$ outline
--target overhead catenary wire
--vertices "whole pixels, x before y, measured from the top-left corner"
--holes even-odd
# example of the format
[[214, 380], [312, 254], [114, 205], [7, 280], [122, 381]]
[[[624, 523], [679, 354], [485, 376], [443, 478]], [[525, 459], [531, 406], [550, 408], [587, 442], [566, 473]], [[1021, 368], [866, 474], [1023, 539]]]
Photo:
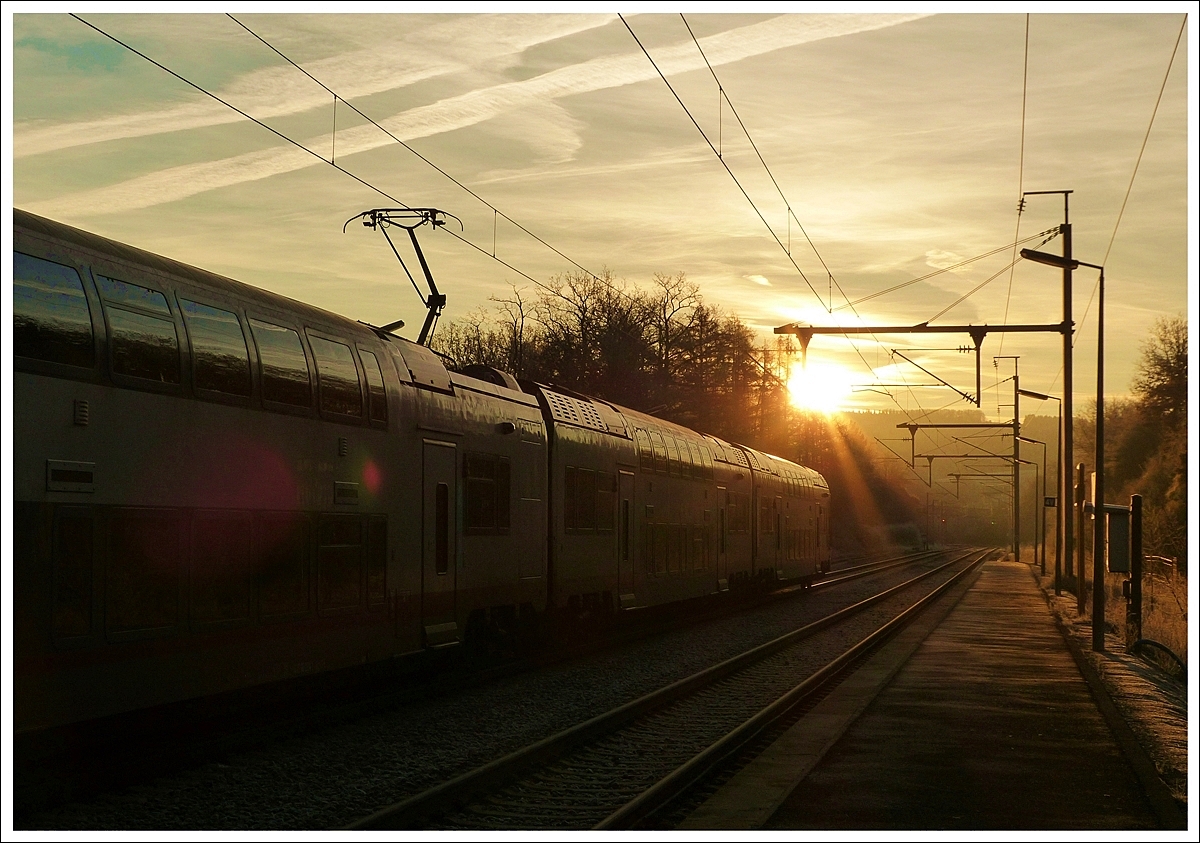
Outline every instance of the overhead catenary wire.
[[[713, 143], [670, 82], [625, 18], [619, 14], [618, 16], [653, 67], [710, 149], [718, 159], [730, 177], [749, 203], [772, 237], [784, 252], [790, 262], [800, 275], [819, 302], [825, 307], [820, 295], [815, 289], [788, 249], [782, 242], [730, 167], [718, 148]], [[869, 371], [873, 371], [873, 367], [868, 362], [856, 343], [850, 340], [853, 348]], [[908, 413], [907, 408], [903, 407], [890, 390], [885, 390], [885, 394], [904, 412]], [[878, 347], [883, 346], [876, 335], [871, 335]], [[839, 285], [838, 290], [842, 293], [843, 297], [847, 298]], [[828, 312], [832, 312], [832, 300]], [[852, 309], [857, 318], [857, 312]], [[717, 79], [718, 86], [720, 87], [719, 79]], [[911, 387], [908, 393], [912, 394]], [[725, 101], [729, 102], [726, 95]]]
[[[232, 14], [225, 14], [248, 33], [298, 70], [312, 81], [334, 97], [335, 103], [339, 101], [440, 174], [492, 211], [495, 216], [501, 217], [524, 233], [580, 270], [595, 278], [596, 274], [574, 260], [560, 250], [496, 207], [473, 190], [362, 111], [351, 102], [342, 97], [300, 65]], [[494, 243], [490, 256], [495, 257]], [[482, 250], [485, 254], [489, 254], [486, 250]]]
[[[328, 159], [287, 135], [258, 119], [129, 44], [76, 14], [68, 14], [101, 35], [142, 58], [190, 87], [209, 97], [270, 132], [282, 140], [322, 161], [370, 190], [407, 209], [408, 204], [336, 163], [332, 157]], [[347, 105], [439, 172], [489, 207], [496, 214], [512, 222], [561, 256], [592, 279], [603, 283], [619, 295], [632, 300], [632, 297], [602, 276], [597, 275], [569, 258], [492, 206], [443, 170], [365, 115], [259, 36], [234, 19], [241, 26], [320, 86]], [[456, 239], [497, 262], [538, 286], [543, 286], [540, 281], [465, 237], [445, 228], [440, 228]], [[751, 356], [751, 361], [765, 373], [786, 387], [785, 383], [762, 362]], [[637, 339], [628, 332], [621, 330], [632, 339]]]
[[[812, 250], [833, 283], [837, 283], [823, 257], [794, 213], [792, 207], [754, 140], [741, 118], [705, 53], [684, 15], [680, 12], [680, 17], [718, 87], [721, 100], [728, 105], [770, 179], [784, 203], [790, 219], [794, 219]], [[832, 296], [829, 306], [832, 307]]]
[[[1134, 184], [1170, 74], [1187, 22], [1188, 15], [1184, 14], [1182, 22], [1150, 117], [1148, 125], [1131, 174], [1130, 180], [1115, 222], [1101, 265], [1106, 265]], [[1080, 331], [1085, 323], [1099, 287], [1099, 277], [1092, 288], [1082, 319], [1079, 322]], [[1080, 334], [1078, 330], [1073, 344], [1078, 341]]]
[[[627, 293], [580, 264], [497, 208], [459, 180], [367, 115], [320, 80], [232, 14], [226, 15], [247, 32], [333, 96], [335, 103], [340, 100], [360, 116], [488, 208], [493, 212], [493, 243], [491, 252], [465, 240], [477, 250], [519, 273], [523, 277], [540, 287], [542, 283], [497, 257], [496, 252], [496, 220], [501, 217], [558, 255], [594, 280], [604, 282], [610, 289], [626, 298], [630, 298]], [[765, 363], [751, 358], [764, 372], [786, 387], [785, 383], [766, 367]], [[632, 339], [635, 338], [626, 331], [621, 331]]]
[[[1023, 167], [1026, 121], [1026, 109], [1028, 89], [1028, 70], [1029, 48], [1030, 14], [1027, 12], [1025, 24], [1023, 75], [1021, 121], [1018, 175], [1018, 202], [1014, 235], [1014, 241], [1019, 240], [1019, 233], [1022, 214], [1024, 207], [1023, 180]], [[1006, 295], [1004, 316], [1001, 324], [1007, 324], [1017, 253], [1016, 241], [1014, 242], [1012, 260], [1009, 273], [1008, 290]], [[1006, 335], [1001, 334], [999, 351], [1002, 353]]]
[[[1168, 62], [1166, 71], [1140, 148], [1122, 204], [1120, 209], [1101, 265], [1105, 265], [1115, 240], [1123, 214], [1129, 198], [1154, 122], [1178, 49], [1178, 48], [1189, 17], [1185, 14]], [[1099, 286], [1098, 277], [1083, 315], [1078, 323], [1072, 343], [1072, 348], [1077, 344]], [[1064, 371], [1061, 366], [1049, 385], [1049, 390], [1053, 391]]]
[[963, 267], [975, 262], [1011, 249], [1015, 251], [1016, 247], [1023, 244], [1051, 234], [1057, 236], [1059, 232], [1059, 226], [1055, 227], [993, 249], [973, 257], [964, 259], [949, 266], [939, 268], [934, 271], [910, 280], [902, 282], [834, 308], [833, 312], [857, 305], [883, 296]]
[[728, 174], [772, 236], [823, 308], [826, 307], [820, 295], [796, 262], [745, 188], [726, 162], [719, 149], [715, 146], [664, 74], [623, 15], [618, 16], [636, 42], [702, 137], [722, 164]]
[[[72, 17], [93, 30], [154, 65], [180, 81], [227, 107], [275, 135], [282, 140], [320, 160], [374, 192], [405, 208], [410, 207], [401, 200], [338, 164], [246, 112], [200, 85], [188, 79], [165, 65], [85, 19], [74, 13], [68, 13]], [[441, 228], [451, 236], [530, 281], [537, 284], [536, 279], [504, 260], [489, 253], [488, 250], [476, 244], [467, 238], [446, 228]]]

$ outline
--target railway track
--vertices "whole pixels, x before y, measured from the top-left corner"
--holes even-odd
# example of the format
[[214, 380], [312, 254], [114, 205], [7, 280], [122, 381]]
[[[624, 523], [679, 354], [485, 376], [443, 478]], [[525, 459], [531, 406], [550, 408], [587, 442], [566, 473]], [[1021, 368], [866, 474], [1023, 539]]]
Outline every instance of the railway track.
[[[989, 556], [988, 551], [963, 552], [902, 583], [727, 660], [381, 810], [348, 826], [353, 829], [629, 828], [652, 822], [676, 801], [805, 702], [829, 688], [857, 662]], [[930, 560], [939, 554], [916, 554], [910, 557], [846, 569], [814, 586], [821, 587], [895, 566]]]

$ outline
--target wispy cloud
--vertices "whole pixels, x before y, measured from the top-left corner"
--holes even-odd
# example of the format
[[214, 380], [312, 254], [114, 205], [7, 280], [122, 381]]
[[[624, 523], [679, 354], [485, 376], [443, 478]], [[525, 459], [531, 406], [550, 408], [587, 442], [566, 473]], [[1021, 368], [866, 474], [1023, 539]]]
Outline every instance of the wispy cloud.
[[[411, 109], [379, 121], [390, 133], [407, 141], [468, 127], [509, 112], [543, 106], [549, 101], [645, 81], [658, 76], [640, 51], [599, 58], [560, 68], [530, 79], [494, 85]], [[206, 191], [290, 172], [320, 163], [316, 158], [292, 147], [282, 147], [166, 169], [113, 185], [40, 202], [27, 207], [37, 213], [52, 214], [63, 207], [92, 208], [103, 214], [128, 211], [183, 199]], [[721, 65], [810, 42], [889, 27], [922, 17], [918, 15], [845, 14], [783, 16], [699, 39], [711, 64]], [[661, 71], [669, 75], [703, 68], [703, 60], [690, 40], [652, 51]], [[338, 159], [391, 144], [391, 138], [368, 124], [337, 133]], [[322, 151], [332, 148], [331, 134], [303, 140], [307, 148]]]
[[[496, 15], [482, 27], [477, 19], [454, 17], [448, 22], [416, 30], [398, 43], [392, 41], [306, 63], [306, 69], [349, 101], [469, 69], [489, 60], [520, 53], [533, 46], [607, 24], [614, 18], [610, 15]], [[25, 122], [14, 125], [14, 159], [71, 147], [236, 122], [245, 118], [217, 102], [206, 98], [172, 107], [90, 120], [61, 123]], [[330, 95], [290, 65], [276, 65], [249, 72], [213, 93], [262, 120], [330, 107]], [[229, 20], [232, 35], [243, 37], [253, 46], [252, 38]]]

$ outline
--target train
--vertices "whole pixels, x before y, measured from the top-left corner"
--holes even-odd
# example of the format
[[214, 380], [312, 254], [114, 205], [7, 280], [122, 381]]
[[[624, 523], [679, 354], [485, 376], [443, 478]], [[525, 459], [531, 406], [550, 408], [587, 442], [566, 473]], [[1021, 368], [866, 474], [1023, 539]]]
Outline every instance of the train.
[[13, 215], [12, 535], [13, 727], [20, 737], [174, 704], [480, 642], [508, 641], [526, 629], [543, 630], [734, 593], [766, 580], [810, 581], [830, 567], [830, 490], [818, 471], [557, 385], [523, 380], [495, 368], [450, 366], [434, 351], [391, 332], [14, 208]]

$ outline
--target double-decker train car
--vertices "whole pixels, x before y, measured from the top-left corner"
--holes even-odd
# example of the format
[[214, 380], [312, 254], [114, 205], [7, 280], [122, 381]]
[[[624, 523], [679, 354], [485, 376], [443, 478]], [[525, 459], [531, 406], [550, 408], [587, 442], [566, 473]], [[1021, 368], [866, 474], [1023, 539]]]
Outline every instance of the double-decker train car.
[[14, 209], [13, 539], [14, 727], [21, 734], [496, 637], [541, 627], [537, 619], [609, 615], [717, 594], [763, 578], [811, 579], [829, 566], [829, 491], [820, 475], [799, 465], [553, 385], [525, 382], [484, 366], [450, 371], [433, 351], [378, 328]]

